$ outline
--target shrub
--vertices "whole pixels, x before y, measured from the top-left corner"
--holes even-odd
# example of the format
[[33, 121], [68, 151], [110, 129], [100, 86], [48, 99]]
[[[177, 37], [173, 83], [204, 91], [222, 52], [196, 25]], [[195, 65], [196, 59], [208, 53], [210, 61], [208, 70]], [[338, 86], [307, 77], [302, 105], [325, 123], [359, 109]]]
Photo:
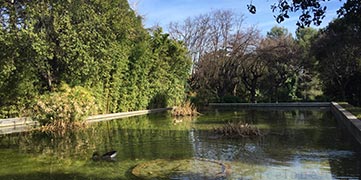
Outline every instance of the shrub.
[[32, 110], [32, 118], [38, 121], [44, 125], [55, 124], [63, 126], [70, 123], [81, 122], [88, 116], [93, 113], [97, 110], [96, 106], [95, 99], [89, 91], [82, 87], [78, 86], [71, 88], [66, 84], [62, 84], [58, 92], [54, 92], [40, 96], [36, 101], [34, 106]]

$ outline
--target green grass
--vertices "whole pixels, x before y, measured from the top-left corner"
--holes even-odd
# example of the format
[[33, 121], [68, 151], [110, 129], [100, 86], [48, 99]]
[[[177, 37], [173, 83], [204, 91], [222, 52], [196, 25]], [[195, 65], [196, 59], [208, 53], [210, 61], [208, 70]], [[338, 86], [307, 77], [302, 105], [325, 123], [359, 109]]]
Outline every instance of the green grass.
[[361, 107], [357, 107], [349, 104], [346, 102], [338, 102], [339, 106], [340, 105], [347, 110], [357, 117], [359, 119], [361, 119]]

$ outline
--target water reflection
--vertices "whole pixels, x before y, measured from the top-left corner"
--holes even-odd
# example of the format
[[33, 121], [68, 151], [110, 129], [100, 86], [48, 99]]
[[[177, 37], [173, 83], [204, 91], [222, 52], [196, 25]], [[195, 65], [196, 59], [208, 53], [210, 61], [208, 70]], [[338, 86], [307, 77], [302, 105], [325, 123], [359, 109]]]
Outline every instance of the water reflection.
[[[219, 109], [203, 112], [204, 115], [194, 119], [173, 119], [167, 113], [136, 117], [114, 121], [110, 121], [94, 124], [90, 128], [71, 132], [67, 132], [65, 136], [54, 134], [46, 134], [39, 132], [24, 133], [13, 135], [0, 136], [0, 155], [2, 159], [0, 166], [0, 179], [21, 179], [25, 177], [29, 179], [41, 179], [50, 177], [52, 179], [84, 179], [88, 178], [101, 179], [129, 179], [134, 177], [128, 172], [139, 163], [160, 159], [169, 160], [176, 160], [200, 158], [225, 162], [232, 166], [232, 171], [230, 179], [328, 179], [346, 177], [353, 177], [360, 178], [361, 157], [356, 144], [337, 124], [330, 112], [311, 109], [299, 110], [292, 110]], [[212, 129], [226, 122], [239, 122], [254, 123], [267, 135], [261, 137], [238, 139], [213, 138]], [[117, 150], [117, 160], [113, 162], [90, 160], [94, 151], [107, 152]]]

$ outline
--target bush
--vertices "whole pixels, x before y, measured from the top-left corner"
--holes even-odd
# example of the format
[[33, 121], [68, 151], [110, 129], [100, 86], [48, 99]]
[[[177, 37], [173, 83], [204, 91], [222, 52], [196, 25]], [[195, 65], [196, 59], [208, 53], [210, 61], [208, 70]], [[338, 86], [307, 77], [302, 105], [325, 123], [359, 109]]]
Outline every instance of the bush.
[[83, 122], [83, 120], [91, 114], [95, 113], [97, 109], [96, 106], [95, 99], [89, 91], [82, 87], [78, 86], [71, 88], [66, 84], [62, 84], [58, 92], [54, 92], [40, 96], [37, 100], [32, 110], [32, 119], [39, 121], [42, 125], [51, 124], [64, 124], [79, 122]]

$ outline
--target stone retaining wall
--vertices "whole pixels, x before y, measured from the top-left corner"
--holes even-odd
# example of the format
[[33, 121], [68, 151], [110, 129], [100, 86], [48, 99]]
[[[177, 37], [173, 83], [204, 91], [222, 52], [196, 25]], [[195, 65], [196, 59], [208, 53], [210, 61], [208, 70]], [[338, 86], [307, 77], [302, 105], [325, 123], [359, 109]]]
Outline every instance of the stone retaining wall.
[[[33, 127], [38, 125], [39, 124], [37, 121], [33, 121], [31, 118], [25, 117], [21, 117], [23, 118], [16, 118], [0, 119], [0, 134], [9, 134], [13, 133], [24, 132], [29, 130]], [[142, 115], [160, 112], [161, 112], [173, 109], [171, 108], [158, 108], [160, 109], [143, 110], [139, 111], [125, 112], [109, 114], [106, 114], [91, 116], [86, 119], [86, 122], [89, 123], [104, 121], [118, 119], [129, 117]]]
[[332, 102], [331, 105], [331, 111], [335, 117], [343, 123], [348, 131], [350, 132], [352, 136], [354, 136], [357, 141], [361, 144], [361, 120], [357, 119], [358, 118], [342, 107], [337, 103], [336, 102]]
[[173, 109], [171, 108], [160, 108], [158, 109], [144, 110], [128, 112], [115, 113], [111, 114], [97, 115], [88, 117], [86, 120], [89, 123], [104, 121], [129, 117], [142, 115], [154, 113], [161, 112]]
[[292, 102], [290, 103], [209, 103], [209, 106], [230, 106], [247, 107], [330, 107], [330, 102]]

